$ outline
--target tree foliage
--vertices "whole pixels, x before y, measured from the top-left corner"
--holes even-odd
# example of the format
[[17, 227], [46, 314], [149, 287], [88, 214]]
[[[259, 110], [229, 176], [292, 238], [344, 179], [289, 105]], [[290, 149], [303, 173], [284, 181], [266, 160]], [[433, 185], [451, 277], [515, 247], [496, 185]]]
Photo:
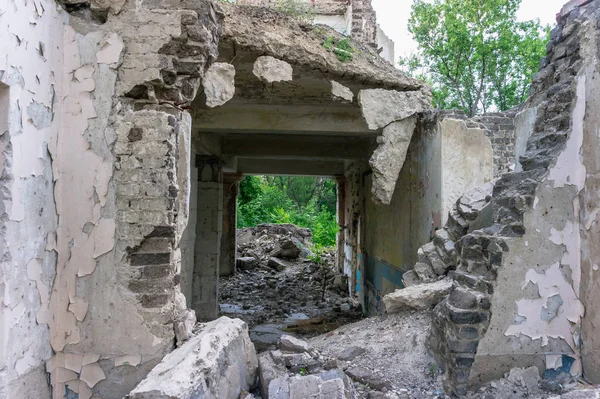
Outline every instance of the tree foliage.
[[538, 21], [517, 21], [516, 14], [522, 0], [435, 0], [431, 1], [415, 0], [409, 21], [409, 29], [418, 45], [418, 53], [400, 60], [401, 68], [409, 74], [427, 81], [432, 86], [434, 106], [441, 108], [460, 108], [470, 116], [491, 110], [507, 110], [520, 104], [526, 99], [532, 75], [537, 71], [540, 60], [544, 56], [550, 28], [543, 28]]
[[319, 246], [330, 246], [335, 245], [338, 228], [336, 217], [336, 185], [334, 179], [296, 176], [246, 176], [240, 183], [237, 218], [238, 228], [255, 226], [262, 223], [291, 223], [303, 227], [310, 228], [313, 234], [313, 242]]

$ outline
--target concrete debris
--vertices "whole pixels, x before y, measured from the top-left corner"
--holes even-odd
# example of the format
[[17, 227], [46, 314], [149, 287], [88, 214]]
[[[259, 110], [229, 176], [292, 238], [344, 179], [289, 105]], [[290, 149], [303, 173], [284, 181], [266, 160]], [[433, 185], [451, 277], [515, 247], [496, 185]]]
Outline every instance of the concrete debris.
[[361, 108], [363, 116], [370, 130], [377, 130], [385, 127], [394, 122], [401, 121], [418, 113], [422, 112], [430, 107], [428, 100], [424, 99], [420, 92], [401, 92], [393, 90], [377, 89], [366, 89], [360, 91], [358, 97], [359, 104]]
[[398, 290], [388, 295], [384, 296], [383, 300], [387, 313], [394, 313], [405, 310], [424, 310], [431, 309], [445, 298], [452, 291], [453, 287], [452, 281], [448, 279], [444, 279], [436, 282], [409, 287]]
[[320, 398], [324, 399], [335, 398], [355, 398], [353, 383], [342, 370], [329, 366], [336, 363], [312, 348], [307, 342], [285, 334], [279, 341], [279, 350], [268, 351], [259, 356], [259, 372], [262, 395], [265, 398], [286, 399], [299, 398]]
[[180, 317], [174, 322], [175, 338], [176, 336], [177, 346], [181, 346], [184, 342], [190, 339], [193, 335], [193, 330], [195, 325], [197, 321], [195, 312], [189, 309], [185, 309], [185, 310], [181, 312]]
[[233, 65], [226, 63], [213, 63], [206, 73], [202, 82], [204, 88], [204, 92], [206, 96], [206, 105], [211, 108], [223, 105], [233, 98], [235, 91], [235, 69]]
[[253, 70], [253, 74], [263, 81], [267, 83], [290, 81], [293, 79], [293, 67], [288, 63], [270, 56], [260, 56], [254, 63]]
[[[251, 337], [259, 349], [267, 349], [277, 343], [284, 331], [303, 336], [312, 336], [332, 330], [345, 323], [357, 320], [363, 317], [360, 305], [355, 299], [349, 297], [347, 278], [339, 273], [335, 267], [335, 252], [327, 251], [320, 255], [322, 263], [318, 264], [308, 258], [312, 237], [311, 230], [288, 225], [261, 225], [257, 227], [241, 229], [237, 234], [238, 245], [237, 250], [238, 271], [234, 276], [220, 278], [221, 314], [241, 318], [249, 324]], [[295, 259], [282, 259], [271, 256], [277, 251], [290, 249], [297, 254], [299, 247], [301, 251]]]
[[273, 251], [272, 256], [277, 257], [289, 259], [297, 259], [302, 252], [303, 247], [301, 243], [297, 239], [284, 237], [279, 241], [278, 245], [279, 247]]
[[264, 397], [269, 398], [269, 386], [272, 381], [277, 379], [281, 377], [287, 376], [287, 370], [285, 366], [281, 364], [274, 361], [271, 351], [261, 353], [258, 358], [259, 371], [259, 375], [261, 391]]
[[341, 101], [352, 102], [354, 97], [353, 93], [350, 89], [343, 85], [333, 80], [331, 80], [332, 91], [332, 95], [334, 100]]
[[267, 266], [268, 266], [275, 270], [280, 272], [284, 270], [285, 269], [287, 265], [284, 261], [280, 259], [275, 257], [271, 257], [268, 261]]
[[238, 398], [243, 391], [248, 391], [255, 379], [258, 365], [255, 349], [249, 337], [247, 324], [240, 320], [223, 317], [201, 326], [198, 333], [179, 348], [167, 355], [126, 398], [133, 399], [159, 399], [176, 398], [180, 399], [205, 398]]
[[255, 257], [251, 256], [247, 257], [236, 258], [236, 267], [240, 270], [251, 270], [257, 267], [260, 260]]
[[358, 356], [359, 356], [365, 353], [366, 351], [363, 347], [353, 346], [347, 348], [339, 354], [338, 359], [344, 361], [351, 361]]
[[269, 390], [269, 399], [303, 399], [307, 398], [322, 399], [338, 398], [341, 399], [352, 399], [356, 398], [352, 384], [349, 378], [340, 370], [332, 370], [322, 372], [318, 375], [298, 376], [291, 377], [285, 376], [272, 381]]
[[400, 172], [404, 164], [413, 133], [414, 133], [416, 125], [416, 117], [411, 117], [398, 122], [394, 122], [384, 127], [383, 136], [378, 138], [379, 145], [368, 162], [373, 172], [372, 197], [373, 201], [378, 204], [390, 204]]
[[299, 353], [309, 352], [312, 348], [306, 341], [302, 340], [286, 334], [287, 335], [282, 335], [279, 341], [279, 348], [284, 351]]

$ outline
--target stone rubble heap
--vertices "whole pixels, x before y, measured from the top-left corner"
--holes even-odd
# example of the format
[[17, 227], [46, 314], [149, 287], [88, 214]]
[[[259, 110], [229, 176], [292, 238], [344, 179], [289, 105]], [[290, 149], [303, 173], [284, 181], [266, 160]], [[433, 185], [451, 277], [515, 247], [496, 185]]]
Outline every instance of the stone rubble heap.
[[237, 272], [234, 276], [220, 278], [220, 293], [221, 313], [235, 317], [240, 317], [252, 327], [267, 323], [287, 324], [293, 315], [301, 315], [299, 325], [288, 325], [295, 333], [310, 336], [328, 331], [348, 322], [362, 318], [362, 312], [358, 302], [348, 296], [348, 282], [335, 268], [335, 255], [333, 251], [327, 251], [316, 256], [310, 252], [311, 238], [311, 230], [299, 228], [293, 225], [261, 225], [257, 227], [238, 230], [238, 245]]
[[490, 203], [494, 187], [494, 182], [489, 182], [468, 192], [458, 199], [450, 213], [446, 225], [441, 229], [436, 231], [434, 240], [419, 248], [418, 253], [418, 261], [415, 265], [414, 269], [404, 274], [403, 281], [406, 288], [414, 285], [433, 282], [442, 276], [447, 275], [450, 270], [456, 269], [458, 260], [457, 243], [468, 233], [486, 225], [492, 217]]

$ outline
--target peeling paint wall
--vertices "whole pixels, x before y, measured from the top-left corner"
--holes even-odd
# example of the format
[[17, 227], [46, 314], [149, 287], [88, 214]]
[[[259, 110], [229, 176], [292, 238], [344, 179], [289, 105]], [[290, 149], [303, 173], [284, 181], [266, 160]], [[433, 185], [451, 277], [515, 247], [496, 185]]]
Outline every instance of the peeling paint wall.
[[[597, 311], [599, 274], [598, 257], [599, 253], [598, 170], [600, 142], [597, 111], [600, 100], [598, 63], [599, 28], [595, 16], [600, 5], [597, 1], [561, 17], [562, 21], [552, 34], [556, 41], [551, 44], [554, 64], [547, 65], [534, 79], [534, 84], [542, 85], [553, 78], [546, 70], [554, 71], [557, 82], [552, 92], [560, 92], [562, 101], [545, 99], [543, 92], [536, 90], [533, 103], [521, 113], [520, 130], [530, 126], [532, 132], [525, 155], [521, 157], [525, 170], [550, 162], [549, 168], [535, 191], [531, 207], [524, 210], [524, 235], [506, 240], [509, 251], [504, 255], [495, 286], [491, 309], [492, 316], [488, 330], [479, 345], [469, 383], [476, 385], [501, 375], [512, 367], [537, 365], [541, 371], [561, 368], [575, 375], [583, 374], [591, 381], [600, 382], [599, 341], [596, 327], [600, 324], [600, 318]], [[563, 148], [554, 159], [539, 151], [543, 148], [536, 136], [550, 129], [542, 143], [559, 142], [567, 138]], [[565, 53], [561, 48], [576, 49], [580, 53]], [[530, 122], [537, 115], [537, 122]], [[562, 74], [568, 67], [573, 69]]]
[[0, 398], [20, 398], [25, 397], [50, 398], [50, 392], [44, 365], [52, 355], [49, 330], [44, 321], [56, 268], [56, 253], [48, 246], [47, 237], [56, 230], [57, 219], [53, 190], [52, 160], [49, 153], [61, 125], [62, 101], [62, 32], [67, 16], [52, 0], [7, 0], [0, 4], [0, 194], [0, 307]]

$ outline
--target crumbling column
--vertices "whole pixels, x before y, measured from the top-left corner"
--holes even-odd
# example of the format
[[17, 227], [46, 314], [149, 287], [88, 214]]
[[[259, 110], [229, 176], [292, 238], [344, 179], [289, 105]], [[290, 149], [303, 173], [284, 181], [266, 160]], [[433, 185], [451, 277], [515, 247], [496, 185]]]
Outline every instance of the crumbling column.
[[344, 175], [335, 177], [337, 185], [337, 221], [339, 228], [336, 240], [336, 259], [339, 273], [343, 273], [344, 269], [344, 248], [346, 224], [346, 212], [345, 214], [346, 206], [346, 181]]
[[218, 285], [223, 217], [223, 177], [220, 159], [216, 157], [197, 155], [196, 160], [196, 165], [198, 169], [198, 183], [197, 216], [192, 295], [192, 309], [196, 311], [197, 319], [202, 320], [211, 320], [216, 318], [218, 314]]
[[220, 276], [229, 276], [235, 274], [236, 248], [237, 207], [237, 199], [239, 188], [239, 181], [244, 177], [240, 174], [223, 174], [223, 219], [220, 256]]

